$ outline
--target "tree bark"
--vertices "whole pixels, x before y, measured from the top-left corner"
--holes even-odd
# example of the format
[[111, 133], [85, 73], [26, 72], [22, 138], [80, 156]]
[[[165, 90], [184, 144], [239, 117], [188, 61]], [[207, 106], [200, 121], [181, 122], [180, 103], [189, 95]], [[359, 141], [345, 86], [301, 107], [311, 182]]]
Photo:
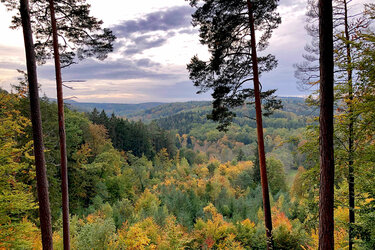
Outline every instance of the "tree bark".
[[57, 94], [58, 112], [59, 134], [60, 140], [61, 174], [62, 203], [63, 225], [63, 244], [65, 250], [70, 250], [69, 220], [69, 205], [68, 182], [67, 157], [66, 148], [66, 135], [65, 131], [64, 108], [62, 82], [61, 68], [59, 52], [59, 48], [57, 28], [56, 20], [55, 15], [54, 2], [53, 0], [49, 0], [49, 4], [51, 16], [51, 22], [53, 37], [54, 60], [55, 66], [56, 82]]
[[260, 168], [261, 182], [263, 197], [263, 205], [267, 238], [267, 249], [273, 249], [272, 228], [272, 223], [270, 203], [268, 184], [267, 176], [266, 163], [264, 144], [264, 140], [262, 120], [262, 114], [260, 94], [259, 85], [259, 77], [257, 56], [256, 49], [256, 44], [253, 12], [251, 0], [247, 0], [248, 9], [249, 13], [249, 20], [251, 36], [251, 52], [253, 71], [254, 92], [255, 100], [256, 115], [257, 133], [258, 142], [259, 164]]
[[349, 250], [353, 250], [353, 244], [354, 234], [353, 225], [355, 222], [355, 201], [354, 178], [354, 170], [353, 161], [354, 149], [353, 145], [354, 139], [354, 128], [353, 105], [353, 86], [352, 77], [353, 73], [352, 69], [351, 48], [348, 42], [350, 38], [349, 31], [347, 2], [348, 1], [344, 0], [344, 18], [346, 46], [347, 73], [348, 87], [349, 101], [347, 102], [348, 108], [349, 123], [348, 148], [348, 172], [349, 210]]
[[31, 113], [31, 118], [33, 135], [37, 185], [37, 189], [39, 204], [39, 211], [40, 223], [42, 238], [42, 243], [43, 249], [53, 249], [51, 218], [48, 187], [48, 183], [45, 163], [44, 150], [42, 126], [39, 99], [37, 74], [35, 53], [30, 20], [28, 0], [20, 0], [20, 10], [23, 32], [26, 57], [27, 71], [28, 75], [29, 93]]
[[333, 90], [334, 82], [333, 38], [333, 23], [332, 0], [319, 0], [319, 37], [320, 59], [320, 146], [320, 188], [319, 211], [319, 249], [334, 249], [334, 159], [333, 136], [333, 114], [334, 94]]

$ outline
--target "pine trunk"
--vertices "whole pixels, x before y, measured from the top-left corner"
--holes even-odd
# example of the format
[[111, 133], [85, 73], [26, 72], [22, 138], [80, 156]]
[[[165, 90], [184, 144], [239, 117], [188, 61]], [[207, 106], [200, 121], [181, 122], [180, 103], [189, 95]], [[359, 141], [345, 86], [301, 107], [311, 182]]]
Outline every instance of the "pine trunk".
[[42, 125], [40, 109], [36, 63], [33, 39], [29, 11], [29, 5], [28, 0], [20, 0], [20, 11], [23, 31], [26, 57], [27, 71], [28, 75], [29, 93], [31, 113], [32, 130], [33, 134], [35, 160], [37, 184], [37, 190], [39, 205], [39, 214], [43, 249], [53, 249], [51, 218], [48, 187], [48, 183], [45, 162], [43, 138]]
[[334, 159], [333, 136], [333, 114], [334, 94], [333, 90], [334, 80], [333, 42], [333, 23], [332, 0], [319, 0], [319, 28], [320, 68], [320, 188], [319, 211], [319, 249], [323, 250], [325, 249], [334, 250]]
[[348, 91], [349, 99], [347, 103], [348, 109], [349, 123], [348, 127], [349, 131], [348, 138], [348, 172], [349, 210], [349, 250], [353, 250], [353, 245], [354, 233], [353, 226], [355, 222], [355, 210], [354, 212], [355, 204], [354, 176], [353, 156], [354, 152], [353, 144], [354, 140], [354, 128], [353, 105], [353, 94], [352, 69], [351, 48], [348, 42], [350, 38], [349, 33], [348, 15], [347, 2], [348, 1], [344, 0], [344, 22], [345, 28], [346, 50], [347, 69]]
[[261, 183], [263, 195], [263, 206], [265, 218], [265, 222], [267, 238], [267, 249], [273, 249], [272, 228], [272, 221], [271, 214], [269, 193], [267, 176], [266, 163], [264, 144], [264, 140], [262, 118], [261, 101], [260, 97], [258, 65], [256, 49], [256, 44], [254, 24], [254, 20], [252, 7], [252, 3], [248, 0], [247, 1], [248, 8], [249, 14], [249, 20], [251, 36], [251, 53], [253, 70], [254, 92], [255, 99], [256, 117], [257, 131], [258, 143], [259, 163], [260, 169]]
[[57, 28], [56, 20], [55, 15], [54, 2], [53, 0], [49, 0], [49, 4], [51, 16], [51, 22], [53, 37], [54, 62], [55, 64], [56, 85], [57, 91], [58, 117], [59, 128], [61, 167], [61, 178], [62, 200], [63, 229], [63, 244], [65, 250], [70, 250], [69, 222], [69, 205], [68, 182], [67, 157], [66, 148], [66, 135], [65, 131], [64, 110], [63, 94], [62, 83], [61, 68], [59, 52], [59, 48]]

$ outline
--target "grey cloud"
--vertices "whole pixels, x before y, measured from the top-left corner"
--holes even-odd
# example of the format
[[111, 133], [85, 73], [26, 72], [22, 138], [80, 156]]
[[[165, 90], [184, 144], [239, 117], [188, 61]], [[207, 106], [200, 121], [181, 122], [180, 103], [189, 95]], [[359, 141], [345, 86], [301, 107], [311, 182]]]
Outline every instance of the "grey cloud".
[[178, 6], [180, 7], [175, 7], [165, 10], [163, 10], [147, 14], [145, 17], [135, 20], [126, 20], [117, 25], [112, 28], [115, 32], [118, 37], [127, 37], [131, 34], [137, 32], [165, 31], [190, 26], [191, 15], [193, 12], [193, 8], [186, 6]]
[[280, 6], [291, 6], [295, 5], [304, 6], [308, 3], [307, 2], [306, 0], [282, 0], [284, 1], [280, 1]]
[[196, 87], [194, 87], [192, 82], [187, 80], [188, 81], [183, 81], [173, 84], [165, 86], [153, 86], [149, 88], [144, 88], [141, 90], [134, 90], [133, 94], [134, 93], [145, 94], [147, 97], [146, 101], [176, 102], [198, 100], [210, 100], [212, 99], [209, 93], [206, 93], [198, 95], [196, 93]]
[[163, 36], [142, 35], [135, 38], [133, 40], [131, 45], [127, 46], [124, 52], [127, 55], [132, 55], [141, 53], [145, 50], [152, 48], [159, 47], [165, 44], [168, 38]]
[[136, 65], [140, 67], [145, 67], [160, 66], [160, 64], [156, 62], [154, 62], [147, 58], [143, 58], [145, 59], [140, 59], [136, 61]]
[[15, 69], [25, 70], [25, 68], [26, 68], [24, 64], [15, 63], [9, 62], [11, 63], [7, 62], [1, 62], [0, 60], [0, 68], [3, 69], [12, 69], [17, 70]]
[[[141, 79], [150, 79], [161, 80], [176, 79], [180, 75], [161, 73], [151, 68], [160, 65], [148, 59], [132, 60], [123, 59], [114, 61], [99, 62], [92, 59], [88, 59], [84, 61], [63, 70], [63, 77], [65, 80], [78, 79], [91, 80], [89, 79], [106, 80], [118, 80]], [[53, 79], [54, 77], [53, 73], [54, 71], [52, 66], [45, 65], [47, 66], [39, 67], [38, 72], [42, 78]]]
[[136, 54], [141, 54], [145, 50], [162, 46], [166, 43], [169, 38], [181, 33], [181, 29], [186, 33], [191, 32], [190, 29], [191, 16], [193, 9], [187, 6], [181, 6], [177, 7], [173, 7], [166, 10], [162, 10], [147, 14], [142, 18], [134, 20], [126, 20], [111, 28], [115, 33], [117, 37], [126, 39], [123, 41], [116, 44], [116, 50], [122, 51], [125, 55], [132, 56]]
[[185, 28], [178, 31], [179, 34], [196, 34], [198, 33], [197, 29], [195, 29], [191, 27], [189, 28]]
[[184, 81], [180, 82], [177, 82], [176, 84], [160, 87], [161, 86], [150, 88], [149, 93], [157, 96], [164, 99], [168, 100], [168, 98], [174, 99], [175, 98], [188, 100], [199, 99], [206, 99], [204, 100], [210, 99], [210, 94], [207, 93], [199, 95], [196, 94], [197, 90], [197, 89], [193, 84], [191, 81]]

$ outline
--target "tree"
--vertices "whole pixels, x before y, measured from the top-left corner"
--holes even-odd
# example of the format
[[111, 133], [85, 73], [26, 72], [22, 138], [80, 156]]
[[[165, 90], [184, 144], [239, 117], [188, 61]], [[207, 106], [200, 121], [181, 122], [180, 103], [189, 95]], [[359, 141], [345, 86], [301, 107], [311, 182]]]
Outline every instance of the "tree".
[[[266, 111], [265, 115], [269, 114], [273, 109], [281, 107], [281, 102], [273, 96], [274, 90], [261, 92], [259, 79], [259, 75], [276, 67], [277, 62], [274, 56], [270, 55], [258, 58], [256, 46], [260, 52], [266, 48], [273, 29], [282, 21], [276, 11], [278, 0], [259, 1], [255, 2], [239, 0], [229, 1], [203, 1], [204, 5], [198, 5], [199, 0], [190, 0], [190, 4], [197, 9], [193, 15], [193, 26], [200, 26], [200, 42], [208, 47], [212, 58], [207, 62], [201, 60], [195, 55], [187, 66], [190, 73], [190, 78], [199, 89], [198, 93], [213, 90], [212, 96], [214, 100], [212, 113], [208, 117], [220, 123], [217, 129], [225, 131], [235, 115], [230, 109], [242, 105], [251, 99], [255, 99], [258, 141], [258, 147], [260, 162], [266, 229], [269, 240], [268, 248], [272, 248], [272, 226], [267, 178], [262, 121], [261, 97]], [[255, 39], [255, 28], [263, 32], [257, 45]], [[249, 88], [244, 85], [250, 80], [254, 80], [254, 89]]]
[[[374, 241], [375, 230], [373, 224], [373, 217], [375, 209], [375, 191], [374, 184], [375, 172], [373, 167], [375, 162], [374, 155], [374, 141], [375, 129], [374, 125], [375, 113], [374, 114], [375, 106], [375, 68], [374, 64], [375, 56], [375, 30], [371, 27], [358, 35], [362, 38], [357, 42], [351, 44], [359, 49], [361, 57], [359, 61], [354, 64], [354, 69], [359, 71], [359, 89], [363, 95], [355, 99], [355, 111], [361, 115], [361, 121], [358, 128], [361, 132], [360, 137], [360, 143], [355, 146], [359, 148], [356, 153], [357, 172], [356, 179], [360, 179], [356, 182], [357, 196], [365, 194], [365, 199], [359, 199], [354, 206], [359, 207], [358, 211], [359, 217], [356, 221], [355, 228], [358, 235], [362, 242], [359, 241], [363, 248], [370, 249], [375, 248], [375, 239]], [[370, 20], [375, 20], [375, 4], [366, 4], [365, 9], [366, 17]]]
[[61, 179], [62, 204], [63, 224], [63, 242], [65, 250], [70, 250], [69, 210], [69, 202], [68, 181], [68, 177], [66, 143], [65, 123], [64, 114], [64, 109], [63, 96], [62, 83], [61, 68], [59, 52], [59, 48], [57, 28], [56, 21], [54, 5], [53, 0], [49, 0], [49, 5], [51, 20], [51, 24], [53, 41], [54, 59], [56, 78], [57, 95], [58, 111], [59, 131], [60, 145]]
[[39, 204], [39, 212], [42, 235], [42, 243], [44, 249], [53, 249], [52, 234], [51, 217], [48, 192], [48, 184], [45, 164], [43, 140], [43, 135], [40, 110], [39, 101], [38, 84], [36, 66], [36, 61], [29, 11], [29, 5], [27, 0], [20, 0], [20, 12], [22, 24], [24, 39], [28, 77], [29, 88], [30, 108], [34, 112], [31, 112], [31, 117], [33, 133], [35, 162], [36, 167], [37, 185]]
[[334, 249], [334, 222], [333, 218], [334, 202], [334, 160], [333, 137], [333, 111], [334, 95], [333, 91], [334, 79], [333, 41], [332, 0], [319, 0], [319, 38], [320, 60], [320, 117], [319, 121], [320, 125], [320, 185], [319, 212], [319, 249]]
[[286, 177], [283, 163], [279, 160], [274, 158], [275, 157], [269, 157], [267, 160], [267, 174], [269, 178], [270, 192], [274, 195], [281, 191], [287, 191]]
[[[61, 64], [59, 50], [58, 33], [58, 29], [55, 14], [54, 0], [49, 0], [49, 5], [51, 22], [52, 34], [52, 41], [53, 47], [56, 77], [57, 95], [58, 108], [59, 130], [60, 144], [61, 166], [61, 176], [63, 221], [64, 249], [70, 249], [69, 230], [69, 207], [68, 184], [66, 144], [65, 124], [64, 115], [63, 90], [61, 71]], [[107, 41], [108, 51], [103, 51], [99, 58], [103, 60], [106, 56], [106, 53], [112, 51], [112, 41], [114, 40], [114, 36], [108, 33]], [[93, 26], [93, 24], [85, 27], [82, 24], [78, 26], [69, 28], [80, 29], [85, 30], [85, 28], [90, 30]], [[73, 9], [77, 8], [77, 4], [69, 6]], [[80, 16], [73, 16], [73, 18], [80, 18]], [[81, 59], [83, 59], [85, 55], [81, 55]], [[95, 50], [96, 44], [94, 47], [93, 44], [91, 45]], [[70, 33], [66, 35], [71, 35], [74, 33], [70, 32]], [[82, 35], [76, 37], [78, 38], [82, 38]], [[85, 56], [91, 56], [89, 53]], [[72, 43], [77, 43], [77, 40]], [[102, 40], [105, 42], [105, 39]], [[90, 45], [88, 46], [90, 49]]]
[[[112, 42], [114, 41], [115, 37], [109, 29], [101, 29], [102, 22], [89, 15], [89, 5], [85, 3], [85, 0], [75, 1], [70, 0], [66, 1], [56, 1], [56, 7], [53, 0], [32, 1], [31, 11], [31, 22], [35, 30], [37, 40], [35, 44], [37, 59], [40, 63], [45, 63], [47, 59], [51, 58], [53, 52], [55, 63], [57, 94], [60, 143], [63, 211], [64, 237], [64, 245], [65, 249], [69, 249], [69, 206], [68, 191], [67, 168], [66, 141], [64, 115], [64, 111], [61, 69], [61, 64], [65, 67], [75, 63], [76, 53], [79, 61], [87, 57], [95, 56], [102, 60], [106, 58], [107, 54], [113, 50]], [[9, 10], [13, 9], [17, 7], [16, 1], [5, 1]], [[13, 19], [13, 28], [20, 26], [20, 19], [16, 15]], [[61, 61], [60, 58], [58, 37], [61, 37], [64, 43], [61, 47]], [[48, 7], [50, 10], [50, 21], [47, 11]], [[55, 18], [55, 6], [58, 17], [58, 19]]]
[[[339, 172], [344, 165], [347, 173], [346, 176], [348, 183], [349, 231], [349, 250], [353, 247], [355, 215], [355, 194], [354, 190], [355, 182], [355, 165], [358, 146], [360, 136], [359, 124], [361, 121], [358, 105], [355, 105], [358, 99], [363, 94], [359, 87], [361, 85], [358, 79], [359, 69], [355, 69], [355, 65], [361, 56], [359, 47], [352, 45], [362, 38], [359, 34], [369, 26], [369, 20], [364, 17], [361, 13], [353, 13], [350, 9], [351, 0], [335, 0], [333, 3], [333, 32], [334, 36], [333, 41], [335, 69], [335, 100], [338, 107], [335, 118], [335, 134], [334, 139], [338, 146], [336, 152], [336, 165]], [[319, 83], [316, 72], [320, 68], [315, 64], [318, 60], [319, 49], [316, 40], [318, 33], [318, 29], [315, 23], [318, 19], [318, 6], [316, 0], [310, 0], [308, 3], [308, 10], [307, 15], [309, 24], [306, 27], [309, 35], [313, 37], [313, 42], [305, 47], [308, 54], [303, 55], [305, 62], [296, 65], [296, 75], [301, 81], [303, 85], [311, 86]]]

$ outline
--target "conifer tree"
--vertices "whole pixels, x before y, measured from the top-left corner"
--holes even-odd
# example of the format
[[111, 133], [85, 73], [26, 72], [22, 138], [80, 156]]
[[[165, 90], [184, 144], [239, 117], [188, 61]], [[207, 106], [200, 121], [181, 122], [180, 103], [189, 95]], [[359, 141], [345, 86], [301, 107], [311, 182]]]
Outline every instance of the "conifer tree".
[[334, 80], [333, 40], [332, 0], [319, 0], [319, 35], [320, 65], [320, 116], [319, 120], [320, 126], [320, 181], [319, 204], [319, 249], [334, 249], [334, 162], [333, 133], [333, 126]]
[[[226, 1], [204, 0], [202, 5], [199, 0], [190, 0], [190, 5], [196, 8], [193, 18], [193, 26], [200, 26], [200, 42], [208, 47], [211, 57], [208, 62], [202, 61], [195, 55], [187, 66], [190, 73], [190, 78], [196, 86], [200, 88], [199, 93], [213, 90], [213, 109], [209, 118], [220, 123], [217, 129], [225, 131], [235, 115], [230, 109], [241, 105], [253, 99], [255, 104], [256, 112], [259, 157], [260, 161], [262, 187], [266, 229], [268, 238], [268, 248], [272, 248], [272, 228], [266, 167], [262, 121], [262, 101], [266, 111], [263, 115], [269, 114], [273, 109], [281, 107], [281, 103], [273, 95], [275, 90], [261, 92], [261, 87], [259, 79], [261, 73], [271, 70], [277, 66], [277, 61], [273, 55], [258, 57], [256, 52], [264, 50], [267, 46], [273, 30], [280, 24], [281, 20], [276, 10], [278, 0], [250, 1], [238, 0]], [[255, 30], [262, 31], [259, 42], [255, 42]], [[254, 88], [249, 87], [245, 84], [253, 79]]]
[[[351, 8], [351, 0], [332, 0], [333, 8], [333, 41], [335, 69], [335, 101], [338, 108], [335, 125], [336, 132], [335, 137], [339, 150], [336, 150], [336, 166], [347, 166], [348, 197], [349, 217], [349, 249], [353, 248], [355, 213], [355, 156], [359, 154], [356, 151], [361, 136], [358, 127], [361, 122], [360, 113], [355, 104], [356, 100], [362, 95], [359, 85], [358, 76], [360, 70], [353, 70], [360, 59], [361, 50], [352, 45], [362, 39], [359, 34], [369, 27], [370, 20], [365, 18], [362, 13], [355, 13]], [[306, 45], [305, 49], [307, 53], [303, 55], [305, 61], [295, 65], [296, 71], [296, 76], [300, 81], [302, 88], [310, 87], [316, 85], [319, 81], [317, 73], [319, 69], [317, 64], [319, 57], [319, 50], [317, 40], [319, 35], [317, 23], [319, 14], [317, 0], [308, 0], [307, 22], [306, 29], [311, 37], [313, 38], [311, 44]]]
[[29, 11], [29, 5], [27, 0], [20, 0], [20, 12], [22, 24], [24, 38], [29, 89], [29, 93], [31, 113], [32, 128], [33, 132], [34, 149], [37, 183], [37, 189], [39, 204], [39, 212], [40, 224], [42, 235], [42, 241], [43, 249], [53, 249], [52, 235], [51, 216], [49, 200], [48, 185], [45, 162], [42, 125], [39, 101], [38, 85], [35, 54]]
[[[64, 115], [64, 109], [62, 83], [61, 67], [66, 67], [76, 62], [76, 59], [82, 60], [87, 57], [95, 56], [101, 60], [105, 59], [108, 53], [113, 50], [112, 42], [115, 38], [110, 29], [101, 29], [102, 22], [94, 17], [90, 16], [89, 6], [85, 0], [74, 1], [70, 0], [66, 1], [57, 1], [49, 0], [39, 1], [31, 0], [31, 22], [35, 30], [37, 40], [35, 44], [37, 59], [40, 63], [44, 63], [53, 56], [55, 61], [58, 110], [60, 144], [61, 166], [62, 191], [64, 238], [64, 248], [69, 250], [69, 213], [67, 167], [66, 142]], [[5, 2], [9, 10], [18, 6], [15, 1], [9, 0]], [[19, 16], [13, 17], [13, 28], [19, 27], [20, 23]], [[61, 47], [57, 39], [61, 37], [64, 43]], [[55, 16], [58, 15], [58, 20]]]

